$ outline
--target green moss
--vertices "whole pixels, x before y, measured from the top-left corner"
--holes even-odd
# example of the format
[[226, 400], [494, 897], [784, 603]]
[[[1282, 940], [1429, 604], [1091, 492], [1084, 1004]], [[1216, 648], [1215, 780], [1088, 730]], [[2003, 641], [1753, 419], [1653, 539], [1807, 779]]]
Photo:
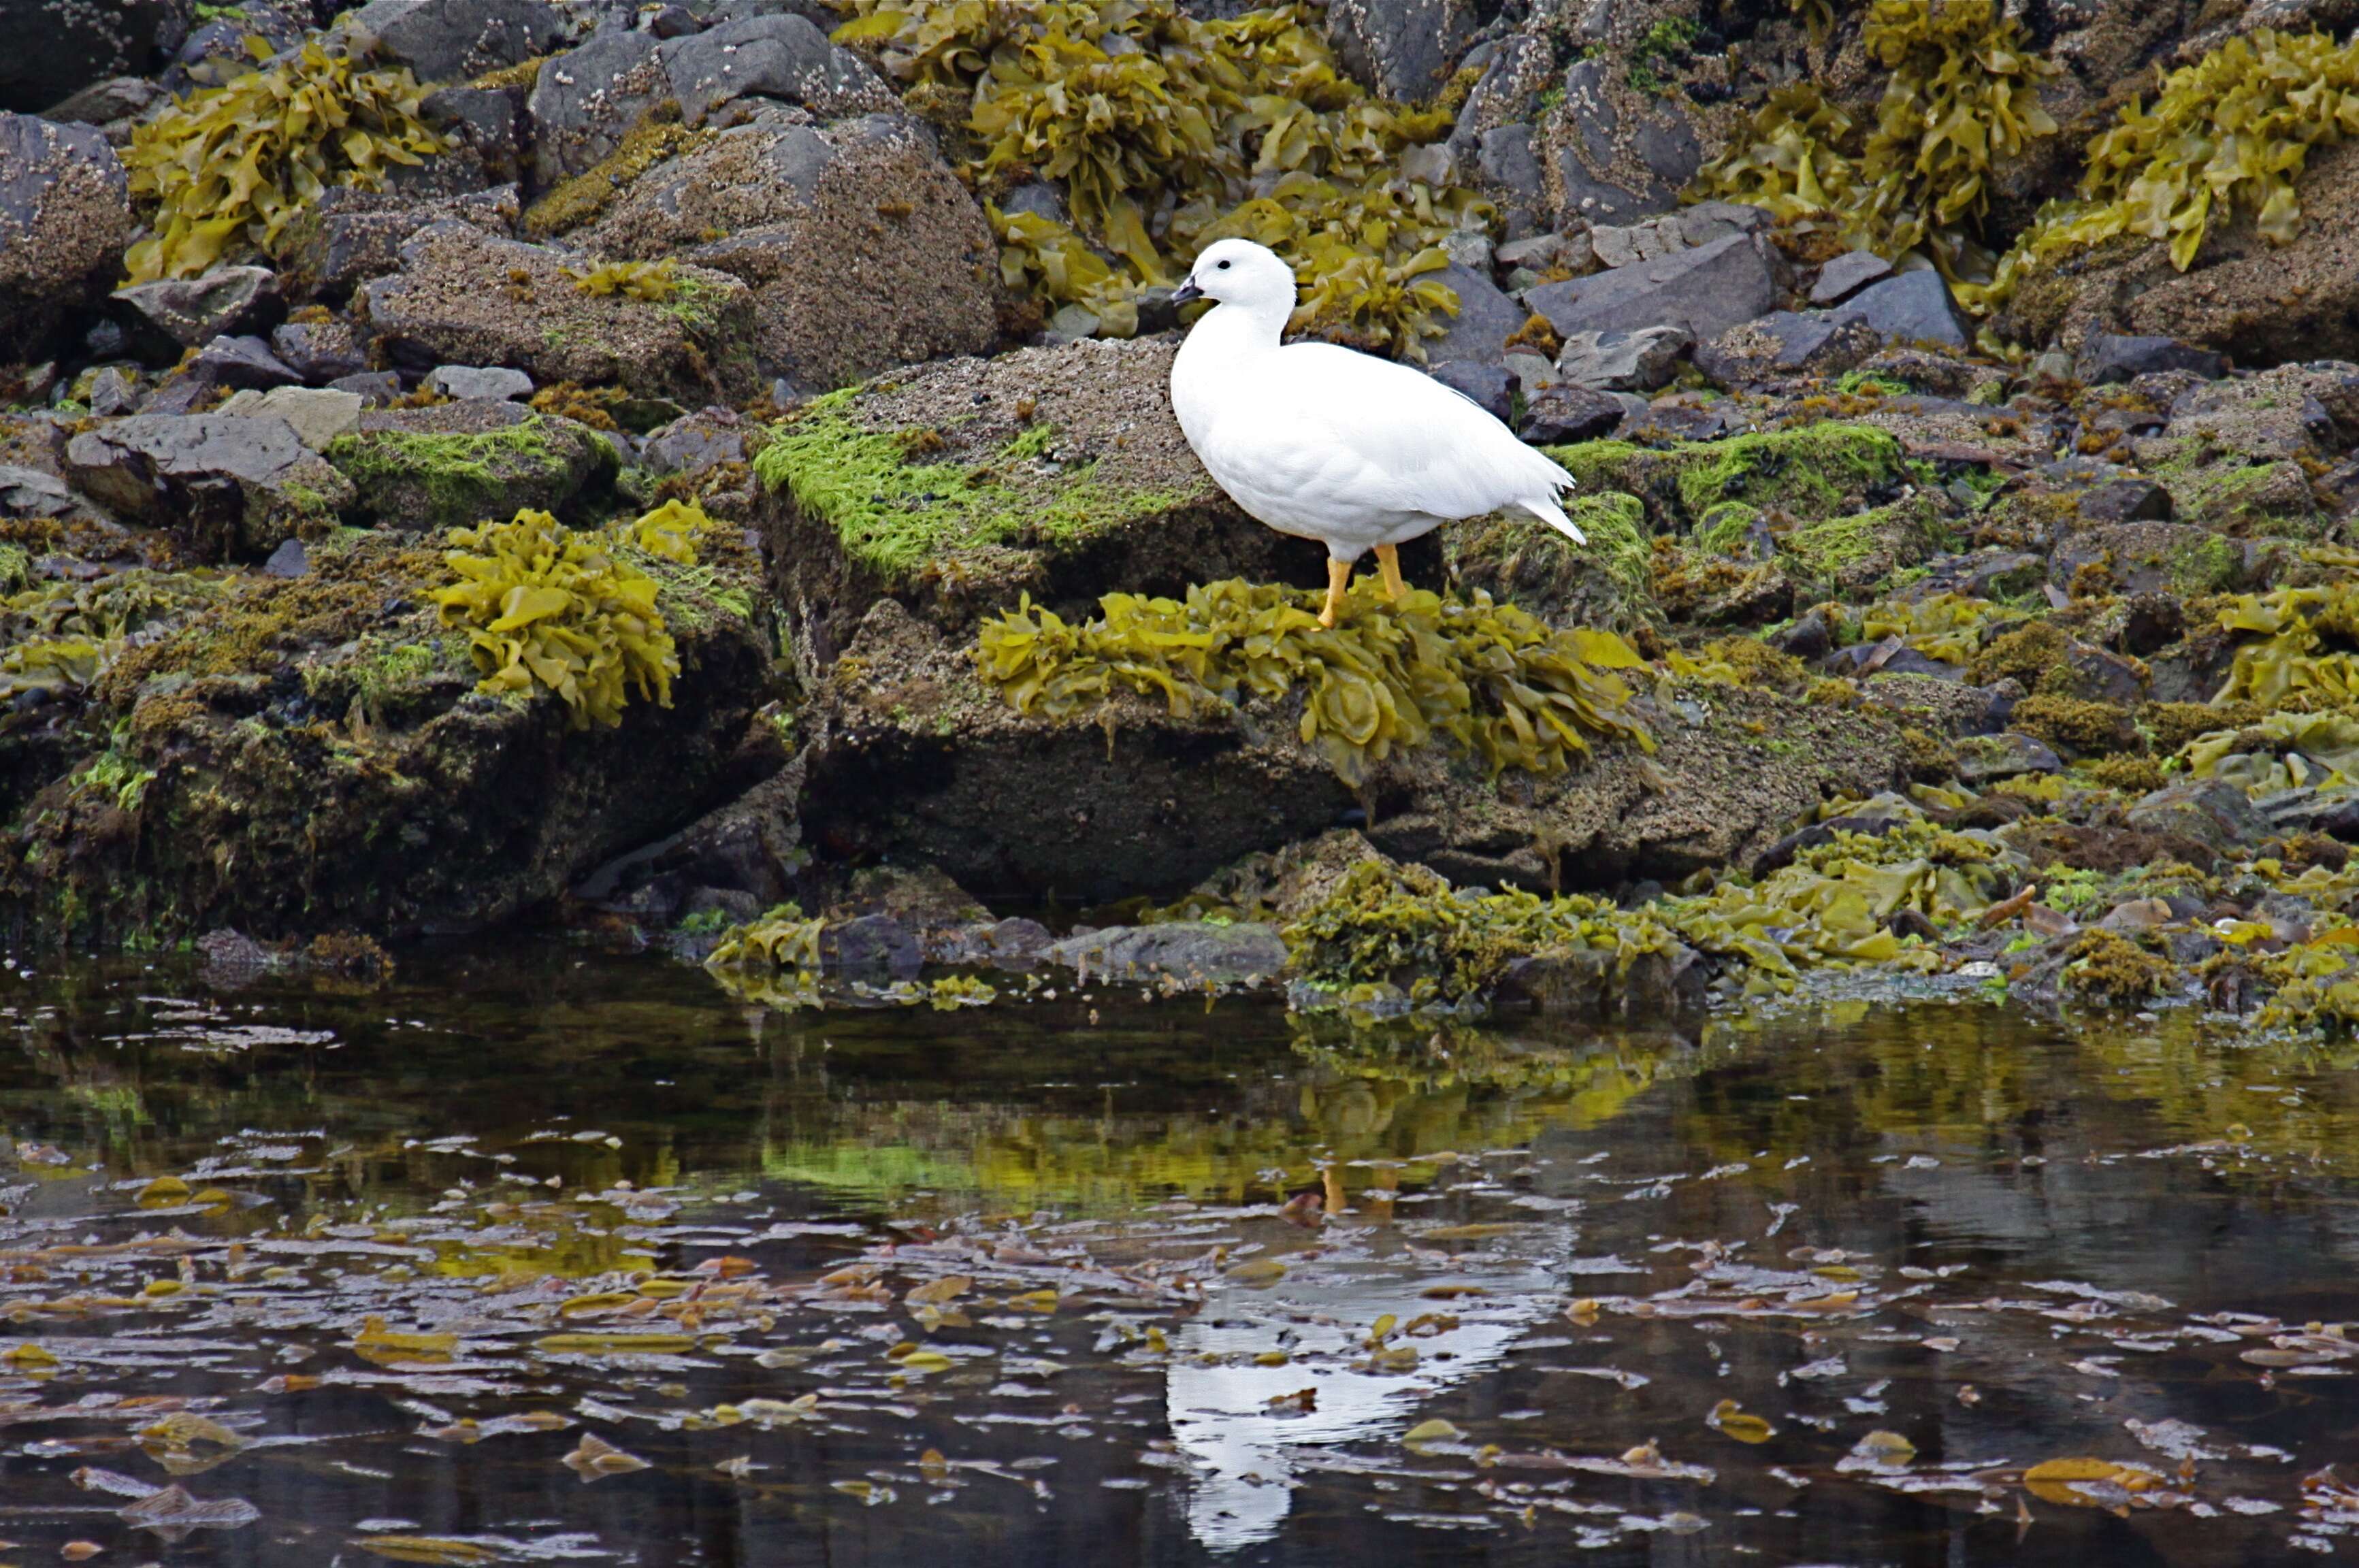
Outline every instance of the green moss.
[[1031, 604], [982, 625], [974, 655], [982, 676], [1020, 711], [1068, 719], [1125, 691], [1164, 698], [1174, 716], [1230, 710], [1242, 701], [1301, 695], [1298, 731], [1347, 783], [1360, 784], [1370, 764], [1441, 736], [1480, 757], [1494, 775], [1509, 766], [1538, 772], [1560, 771], [1590, 753], [1592, 738], [1625, 740], [1651, 750], [1652, 739], [1633, 708], [1634, 692], [1615, 671], [1646, 669], [1645, 662], [1612, 633], [1551, 630], [1527, 614], [1478, 593], [1470, 604], [1414, 589], [1394, 603], [1364, 577], [1352, 587], [1336, 626], [1323, 627], [1313, 612], [1320, 595], [1234, 581], [1192, 587], [1185, 602], [1116, 593], [1102, 598], [1103, 617], [1078, 627]]
[[756, 458], [755, 472], [766, 489], [788, 492], [799, 507], [832, 528], [849, 556], [889, 582], [906, 582], [929, 564], [963, 549], [1022, 544], [1067, 545], [1180, 504], [1179, 497], [1160, 492], [1126, 490], [1095, 481], [1092, 463], [1066, 470], [1045, 495], [1007, 485], [999, 470], [1032, 461], [1047, 450], [1054, 433], [1047, 425], [1034, 425], [981, 464], [910, 463], [901, 434], [865, 427], [845, 412], [853, 395], [849, 390], [817, 398], [799, 418], [776, 429], [769, 445]]
[[709, 128], [690, 129], [681, 125], [679, 105], [669, 98], [650, 107], [625, 134], [611, 154], [592, 168], [550, 188], [523, 214], [522, 226], [527, 237], [541, 239], [563, 234], [596, 220], [643, 172], [683, 154], [716, 134]]
[[1788, 430], [1748, 433], [1714, 441], [1681, 443], [1659, 450], [1615, 441], [1589, 441], [1549, 450], [1572, 475], [1581, 490], [1614, 490], [1639, 496], [1663, 515], [1663, 522], [1685, 531], [1700, 526], [1724, 502], [1740, 501], [1761, 511], [1777, 510], [1798, 521], [1812, 521], [1859, 509], [1863, 500], [1879, 487], [1897, 485], [1906, 478], [1904, 450], [1895, 436], [1872, 427], [1835, 421], [1821, 421]]
[[1725, 557], [1736, 555], [1764, 517], [1759, 508], [1742, 501], [1726, 501], [1710, 507], [1700, 518], [1692, 537], [1694, 546], [1712, 555]]
[[[573, 460], [545, 419], [536, 413], [511, 426], [483, 431], [379, 431], [349, 433], [336, 437], [322, 453], [366, 497], [373, 492], [412, 489], [424, 497], [423, 515], [403, 519], [414, 526], [433, 528], [465, 526], [496, 514], [510, 502], [519, 480], [537, 475], [555, 484], [570, 471]], [[610, 461], [615, 455], [611, 441], [603, 449]]]
[[2175, 589], [2182, 594], [2197, 594], [2227, 591], [2237, 585], [2244, 576], [2243, 550], [2233, 539], [2213, 534], [2195, 545], [2175, 554], [2170, 562], [2170, 579]]

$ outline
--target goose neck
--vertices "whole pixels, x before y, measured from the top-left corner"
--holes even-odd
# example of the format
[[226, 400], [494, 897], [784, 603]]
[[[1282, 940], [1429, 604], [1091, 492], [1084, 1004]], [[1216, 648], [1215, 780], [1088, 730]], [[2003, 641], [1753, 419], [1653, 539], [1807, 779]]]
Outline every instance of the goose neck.
[[1189, 335], [1190, 343], [1199, 343], [1225, 358], [1245, 358], [1278, 349], [1289, 310], [1274, 310], [1229, 301], [1218, 305], [1193, 326]]

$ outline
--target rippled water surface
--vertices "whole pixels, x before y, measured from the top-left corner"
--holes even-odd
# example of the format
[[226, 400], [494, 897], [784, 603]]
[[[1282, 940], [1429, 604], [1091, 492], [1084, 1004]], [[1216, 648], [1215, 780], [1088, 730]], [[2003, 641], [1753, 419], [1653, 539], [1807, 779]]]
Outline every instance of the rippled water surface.
[[373, 993], [286, 980], [216, 991], [182, 964], [125, 961], [0, 974], [14, 1049], [1, 1053], [0, 1562], [853, 1564], [1599, 1563], [2233, 1564], [2351, 1553], [2359, 1501], [2359, 1349], [2340, 1325], [2359, 1314], [2359, 1057], [2210, 1032], [2188, 1018], [2082, 1030], [1965, 998], [1901, 1007], [1822, 1002], [1681, 1035], [1316, 1030], [1266, 1003], [1142, 1005], [1114, 993], [982, 1011], [763, 1013], [730, 1000], [692, 968], [552, 943], [408, 954], [399, 979]]

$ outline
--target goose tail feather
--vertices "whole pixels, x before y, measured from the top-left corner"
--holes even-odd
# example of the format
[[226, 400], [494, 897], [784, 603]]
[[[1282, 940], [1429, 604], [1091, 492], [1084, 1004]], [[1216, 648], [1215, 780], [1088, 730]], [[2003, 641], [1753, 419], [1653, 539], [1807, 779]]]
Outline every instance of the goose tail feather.
[[1548, 524], [1577, 543], [1586, 543], [1585, 534], [1571, 521], [1553, 496], [1519, 497], [1514, 504]]

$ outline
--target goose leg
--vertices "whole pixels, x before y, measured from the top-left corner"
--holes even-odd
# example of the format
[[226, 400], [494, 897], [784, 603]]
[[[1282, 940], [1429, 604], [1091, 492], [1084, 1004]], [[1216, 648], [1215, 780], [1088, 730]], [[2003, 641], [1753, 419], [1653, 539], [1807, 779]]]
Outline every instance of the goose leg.
[[1384, 588], [1388, 599], [1397, 603], [1408, 591], [1399, 571], [1397, 545], [1381, 544], [1374, 547]]
[[1323, 626], [1332, 629], [1335, 626], [1350, 580], [1353, 562], [1331, 557], [1328, 561], [1328, 585], [1325, 602], [1319, 618]]

